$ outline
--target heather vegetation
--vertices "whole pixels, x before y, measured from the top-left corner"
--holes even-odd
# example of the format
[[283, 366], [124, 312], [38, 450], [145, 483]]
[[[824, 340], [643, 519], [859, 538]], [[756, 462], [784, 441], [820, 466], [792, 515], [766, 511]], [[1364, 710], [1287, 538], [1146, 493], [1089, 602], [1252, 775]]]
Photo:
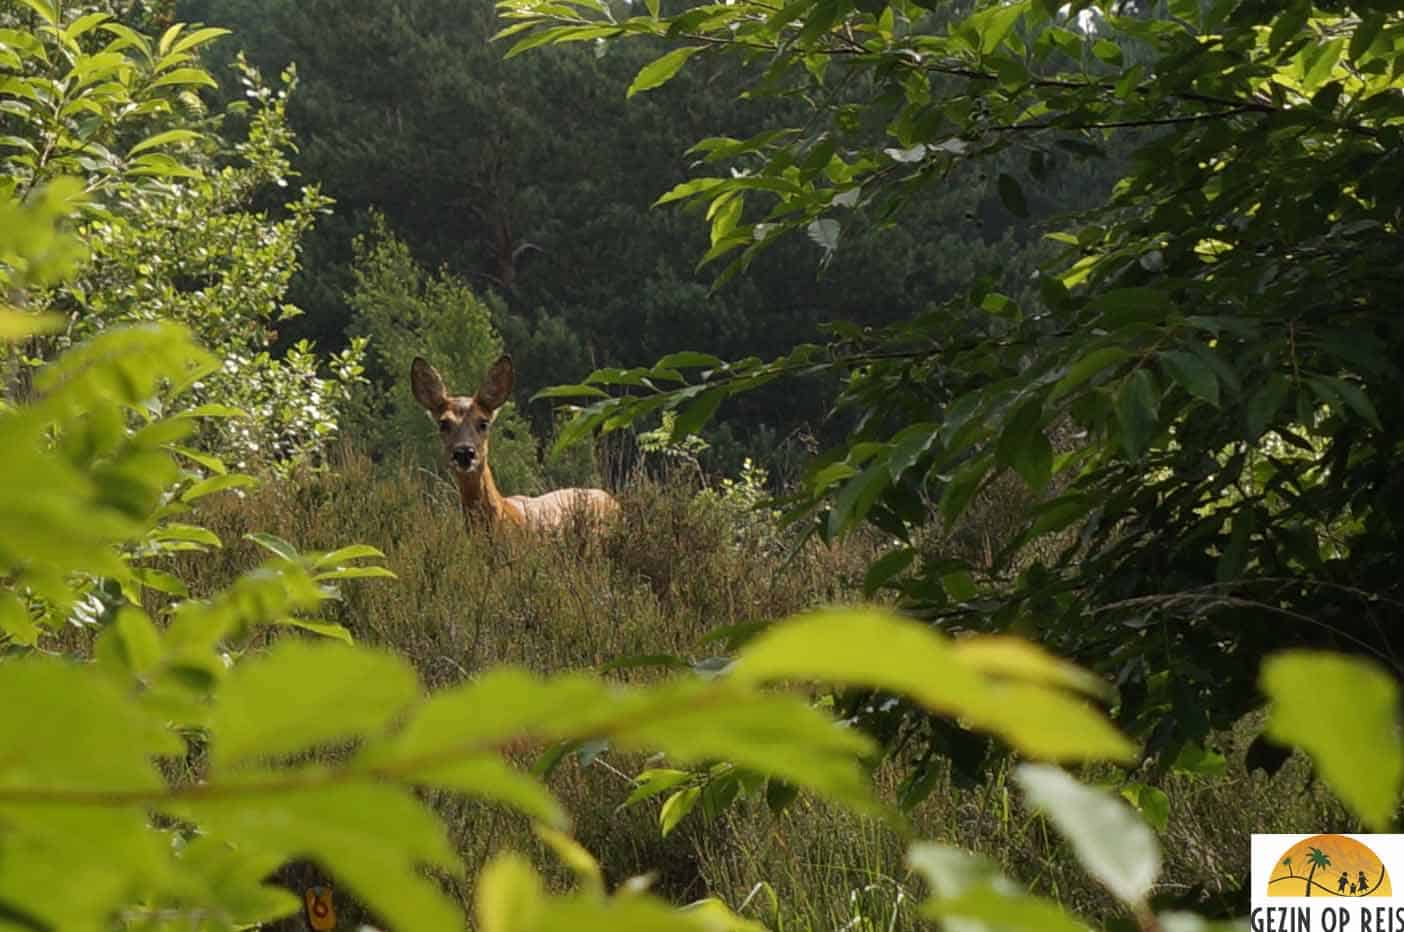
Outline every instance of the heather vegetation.
[[[841, 0], [692, 2], [341, 0], [0, 1], [0, 682], [0, 930], [319, 928], [542, 930], [712, 929], [1201, 930], [1246, 911], [1248, 833], [1380, 830], [1397, 825], [1404, 756], [1399, 734], [1400, 478], [1399, 192], [1404, 189], [1404, 19], [1390, 4]], [[482, 409], [495, 476], [509, 495], [602, 484], [619, 496], [619, 515], [536, 534], [462, 513], [439, 440], [407, 384], [411, 360], [426, 355], [465, 394], [506, 350], [517, 371]]]
[[[833, 548], [809, 546], [788, 562], [767, 546], [754, 513], [729, 510], [738, 494], [700, 494], [686, 473], [629, 483], [623, 520], [598, 541], [577, 527], [558, 539], [497, 545], [465, 540], [452, 485], [431, 473], [405, 464], [385, 471], [355, 453], [335, 457], [333, 471], [211, 502], [202, 513], [208, 526], [231, 544], [217, 554], [185, 557], [176, 570], [197, 592], [216, 592], [260, 561], [262, 549], [242, 536], [261, 529], [321, 549], [349, 539], [379, 541], [398, 581], [350, 586], [324, 617], [345, 624], [358, 641], [404, 653], [430, 688], [449, 688], [483, 670], [506, 663], [543, 671], [602, 670], [614, 681], [649, 682], [672, 674], [661, 654], [705, 669], [726, 655], [725, 645], [708, 636], [719, 629], [755, 624], [826, 604], [860, 602], [863, 577], [882, 542], [874, 535]], [[679, 904], [716, 894], [773, 929], [920, 929], [923, 885], [905, 862], [904, 832], [816, 799], [803, 799], [777, 813], [763, 796], [725, 807], [708, 800], [664, 835], [660, 828], [663, 797], [626, 805], [638, 773], [657, 765], [648, 756], [593, 749], [558, 766], [546, 782], [574, 817], [574, 836], [597, 856], [610, 883], [652, 874], [654, 890]], [[1162, 899], [1236, 916], [1245, 906], [1237, 882], [1247, 871], [1246, 832], [1346, 829], [1354, 823], [1299, 758], [1275, 776], [1251, 772], [1244, 759], [1260, 721], [1218, 737], [1219, 753], [1196, 774], [1184, 770], [1139, 790], [1108, 769], [1089, 775], [1130, 790], [1162, 828], [1167, 863]], [[924, 800], [909, 812], [911, 833], [981, 853], [1080, 914], [1111, 923], [1117, 907], [1019, 802], [1005, 768], [977, 781], [943, 766]], [[531, 852], [556, 886], [569, 887], [570, 876], [532, 833], [530, 820], [444, 794], [434, 802], [473, 878], [492, 854], [506, 847]], [[899, 800], [916, 757], [900, 754], [874, 774], [880, 795]], [[299, 863], [281, 878], [299, 887], [329, 881], [325, 870]], [[611, 660], [654, 657], [654, 665], [609, 668]], [[539, 755], [523, 750], [513, 759], [529, 768]], [[471, 903], [472, 885], [453, 890]], [[785, 536], [772, 523], [771, 547]], [[1164, 812], [1148, 797], [1163, 792]]]

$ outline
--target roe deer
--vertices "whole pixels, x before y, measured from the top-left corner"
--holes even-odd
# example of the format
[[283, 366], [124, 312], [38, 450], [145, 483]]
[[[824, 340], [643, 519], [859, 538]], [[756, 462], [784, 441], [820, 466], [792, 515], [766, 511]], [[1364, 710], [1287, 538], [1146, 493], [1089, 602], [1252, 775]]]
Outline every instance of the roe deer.
[[488, 461], [489, 434], [494, 415], [510, 396], [515, 374], [510, 356], [503, 355], [492, 365], [474, 396], [450, 396], [439, 373], [424, 358], [416, 357], [410, 370], [413, 395], [435, 420], [459, 490], [462, 509], [466, 517], [484, 519], [489, 525], [508, 524], [537, 531], [560, 527], [578, 510], [595, 521], [619, 511], [616, 500], [603, 489], [565, 488], [535, 497], [502, 495], [496, 487]]

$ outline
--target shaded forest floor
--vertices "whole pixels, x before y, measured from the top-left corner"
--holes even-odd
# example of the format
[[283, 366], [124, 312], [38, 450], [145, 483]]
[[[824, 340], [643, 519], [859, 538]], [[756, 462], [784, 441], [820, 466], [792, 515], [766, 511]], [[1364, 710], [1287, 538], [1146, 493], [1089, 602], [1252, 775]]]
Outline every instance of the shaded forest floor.
[[[599, 540], [575, 528], [556, 539], [498, 540], [466, 534], [451, 486], [439, 477], [408, 467], [377, 469], [362, 457], [348, 456], [330, 473], [272, 484], [243, 498], [224, 495], [203, 508], [200, 519], [225, 540], [223, 551], [185, 558], [178, 570], [197, 596], [260, 562], [265, 553], [242, 536], [249, 531], [268, 531], [311, 551], [360, 542], [381, 548], [399, 579], [353, 581], [325, 616], [346, 625], [360, 642], [386, 646], [411, 658], [429, 688], [446, 687], [496, 664], [514, 664], [542, 671], [594, 668], [627, 655], [673, 654], [696, 662], [720, 651], [704, 637], [721, 626], [776, 618], [820, 604], [860, 600], [862, 574], [877, 542], [855, 539], [831, 550], [815, 544], [790, 555], [780, 534], [757, 529], [756, 520], [714, 500], [699, 501], [686, 483], [641, 483], [623, 496], [624, 520]], [[802, 797], [778, 817], [760, 800], [744, 800], [716, 819], [696, 812], [666, 838], [659, 837], [658, 800], [620, 809], [643, 758], [604, 752], [586, 765], [571, 757], [554, 770], [549, 785], [573, 815], [576, 837], [601, 860], [611, 883], [650, 873], [656, 890], [682, 904], [713, 894], [777, 930], [900, 930], [920, 927], [916, 907], [924, 893], [902, 865], [903, 839], [887, 827]], [[1272, 779], [1243, 769], [1247, 730], [1220, 741], [1230, 767], [1220, 780], [1172, 776], [1160, 784], [1170, 797], [1165, 897], [1177, 899], [1228, 897], [1247, 872], [1249, 833], [1349, 830], [1347, 818], [1296, 758]], [[994, 858], [1011, 874], [1091, 919], [1112, 920], [1112, 907], [1038, 818], [1030, 816], [999, 774], [981, 787], [960, 788], [946, 775], [911, 817], [915, 837], [964, 846]], [[472, 876], [501, 847], [527, 851], [563, 886], [569, 877], [536, 840], [527, 821], [491, 805], [445, 796], [435, 801]], [[901, 777], [900, 765], [883, 767], [877, 782], [890, 799]], [[657, 669], [631, 668], [606, 674], [618, 678], [659, 676]], [[471, 906], [472, 887], [446, 878], [444, 884]], [[349, 903], [342, 919], [356, 918]]]

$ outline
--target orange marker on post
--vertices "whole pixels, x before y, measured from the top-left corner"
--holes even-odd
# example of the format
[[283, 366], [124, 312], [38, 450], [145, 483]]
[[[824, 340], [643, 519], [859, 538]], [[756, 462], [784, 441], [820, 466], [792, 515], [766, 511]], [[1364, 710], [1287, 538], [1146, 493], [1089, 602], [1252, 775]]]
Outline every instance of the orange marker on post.
[[306, 890], [304, 896], [306, 905], [307, 917], [310, 927], [317, 932], [325, 932], [336, 928], [336, 917], [332, 897], [333, 892], [331, 886], [313, 886]]

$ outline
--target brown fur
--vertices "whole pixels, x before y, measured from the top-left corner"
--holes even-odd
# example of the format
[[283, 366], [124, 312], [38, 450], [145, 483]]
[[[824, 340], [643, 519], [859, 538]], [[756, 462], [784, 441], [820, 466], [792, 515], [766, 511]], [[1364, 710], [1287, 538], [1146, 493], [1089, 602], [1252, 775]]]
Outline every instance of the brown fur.
[[560, 489], [535, 497], [502, 495], [495, 484], [488, 460], [491, 424], [497, 412], [510, 396], [515, 373], [510, 356], [503, 355], [492, 365], [474, 396], [450, 396], [439, 373], [423, 358], [416, 357], [411, 368], [411, 384], [415, 398], [437, 423], [459, 492], [464, 516], [485, 521], [491, 526], [506, 524], [535, 531], [560, 527], [578, 510], [598, 520], [618, 512], [617, 501], [603, 489], [579, 488]]

